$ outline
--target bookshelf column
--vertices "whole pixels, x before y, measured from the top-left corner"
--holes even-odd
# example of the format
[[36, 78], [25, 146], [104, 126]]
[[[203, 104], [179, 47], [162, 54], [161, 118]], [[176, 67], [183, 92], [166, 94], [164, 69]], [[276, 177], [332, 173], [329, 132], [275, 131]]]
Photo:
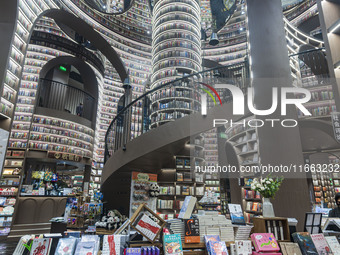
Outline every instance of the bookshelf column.
[[[5, 78], [7, 74], [6, 73], [8, 57], [10, 56], [11, 50], [11, 43], [12, 43], [15, 26], [17, 9], [17, 1], [10, 1], [2, 0], [0, 2], [2, 7], [0, 13], [0, 28], [2, 32], [1, 38], [0, 40], [1, 44], [0, 53], [0, 95], [1, 101], [0, 108], [1, 106], [0, 115], [0, 128], [7, 130], [10, 128], [11, 120], [4, 114], [6, 106], [3, 102], [6, 98], [6, 94], [11, 95], [11, 97], [15, 93], [14, 89], [8, 88], [6, 92], [4, 85]], [[8, 93], [12, 90], [12, 94]]]
[[[270, 109], [272, 102], [272, 88], [292, 86], [292, 82], [289, 63], [287, 45], [285, 35], [281, 0], [248, 0], [247, 4], [249, 35], [249, 41], [252, 85], [255, 89], [254, 102], [257, 109]], [[266, 123], [263, 127], [257, 128], [259, 152], [262, 165], [270, 165], [274, 166], [287, 165], [303, 165], [303, 157], [299, 129], [298, 127], [286, 128], [279, 125], [272, 127], [270, 123]], [[293, 174], [287, 175], [283, 173], [277, 173], [279, 175], [287, 177], [273, 202], [276, 216], [292, 217], [298, 219], [300, 226], [302, 226], [304, 222], [305, 213], [311, 210], [307, 181], [304, 173], [299, 176]], [[256, 119], [297, 119], [296, 108], [287, 108], [287, 116], [281, 116], [280, 109], [268, 116], [256, 116]], [[298, 204], [297, 210], [291, 210], [291, 204]]]
[[[173, 80], [187, 74], [201, 71], [201, 42], [200, 7], [198, 1], [194, 0], [159, 0], [155, 2], [153, 13], [152, 53], [152, 64], [151, 89], [155, 88], [165, 83]], [[200, 109], [200, 103], [198, 99], [198, 93], [188, 86], [189, 80], [158, 93], [154, 93], [151, 97], [151, 129], [168, 122], [185, 116], [193, 112], [198, 112]]]
[[327, 54], [327, 59], [331, 78], [335, 78], [332, 88], [334, 93], [334, 97], [337, 110], [338, 112], [340, 109], [340, 53], [340, 49], [339, 45], [340, 39], [340, 5], [339, 1], [332, 0], [328, 0], [324, 1], [318, 0], [317, 2], [318, 6], [320, 23]]

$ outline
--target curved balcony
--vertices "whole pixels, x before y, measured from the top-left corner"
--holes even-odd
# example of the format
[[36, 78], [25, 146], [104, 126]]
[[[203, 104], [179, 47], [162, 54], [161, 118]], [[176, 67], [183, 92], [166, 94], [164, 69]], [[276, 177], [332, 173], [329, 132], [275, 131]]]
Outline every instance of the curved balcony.
[[31, 38], [31, 43], [52, 48], [59, 48], [65, 52], [71, 52], [76, 56], [87, 61], [97, 68], [103, 75], [104, 72], [104, 67], [102, 62], [95, 54], [88, 50], [84, 47], [69, 40], [65, 38], [51, 34], [46, 32], [38, 31], [33, 31]]
[[[40, 79], [39, 90], [37, 100], [37, 106], [42, 108], [46, 108], [62, 112], [64, 112], [80, 117], [84, 118], [92, 122], [95, 120], [96, 108], [96, 101], [94, 97], [85, 91], [75, 87], [71, 85], [65, 84], [55, 81], [44, 79]], [[80, 107], [80, 103], [82, 104]]]

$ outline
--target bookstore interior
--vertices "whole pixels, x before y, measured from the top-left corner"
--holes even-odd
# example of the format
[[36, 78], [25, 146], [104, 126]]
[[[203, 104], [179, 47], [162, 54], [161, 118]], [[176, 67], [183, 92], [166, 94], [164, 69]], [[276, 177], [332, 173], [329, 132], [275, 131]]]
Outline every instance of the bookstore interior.
[[31, 255], [172, 255], [254, 255], [258, 254], [313, 255], [340, 255], [340, 109], [340, 29], [340, 0], [6, 0], [1, 0], [0, 17], [0, 201], [0, 254]]

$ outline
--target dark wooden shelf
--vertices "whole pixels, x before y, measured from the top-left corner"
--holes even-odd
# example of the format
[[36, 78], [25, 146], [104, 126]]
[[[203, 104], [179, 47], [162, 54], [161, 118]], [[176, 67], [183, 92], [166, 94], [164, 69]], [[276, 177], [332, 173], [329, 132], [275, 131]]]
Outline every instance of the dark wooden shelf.
[[253, 214], [262, 215], [262, 212], [253, 211], [249, 210], [245, 210], [246, 214], [247, 213]]

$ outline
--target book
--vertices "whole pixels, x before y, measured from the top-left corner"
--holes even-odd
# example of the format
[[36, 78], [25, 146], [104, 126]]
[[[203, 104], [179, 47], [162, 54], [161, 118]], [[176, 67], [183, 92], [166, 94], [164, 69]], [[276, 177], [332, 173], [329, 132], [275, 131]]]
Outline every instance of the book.
[[204, 238], [205, 243], [208, 254], [210, 254], [210, 249], [209, 242], [219, 242], [221, 241], [219, 235], [205, 235]]
[[95, 247], [96, 245], [94, 241], [81, 241], [77, 244], [76, 249], [74, 255], [85, 255], [83, 254], [90, 255], [95, 255], [96, 248]]
[[318, 253], [316, 249], [312, 239], [309, 233], [307, 232], [295, 232], [297, 233], [293, 233], [292, 235], [294, 242], [298, 244], [303, 255], [318, 255]]
[[262, 252], [264, 253], [260, 252], [253, 251], [252, 254], [253, 255], [264, 255], [262, 254], [271, 255], [282, 255], [282, 253], [280, 252]]
[[267, 220], [269, 221], [266, 221], [267, 229], [268, 234], [269, 233], [273, 232], [271, 230], [271, 221]]
[[161, 228], [150, 216], [144, 213], [142, 214], [140, 214], [135, 221], [136, 222], [135, 227], [136, 230], [141, 234], [150, 240], [154, 240], [157, 236]]
[[278, 233], [278, 228], [276, 224], [277, 224], [277, 221], [273, 221], [274, 235], [276, 240], [279, 240]]
[[236, 253], [238, 255], [251, 255], [252, 253], [252, 248], [251, 241], [245, 240], [238, 240], [240, 241], [235, 241]]
[[180, 234], [174, 234], [170, 235], [165, 235], [163, 236], [164, 250], [164, 254], [167, 255], [183, 255], [183, 252], [181, 238]]
[[179, 182], [183, 182], [184, 181], [183, 177], [183, 173], [176, 173], [177, 177], [177, 181]]
[[272, 252], [279, 251], [280, 249], [273, 234], [271, 233], [255, 233], [251, 235], [251, 239], [255, 248], [256, 252]]
[[184, 159], [176, 158], [176, 168], [180, 168], [180, 169], [184, 168]]
[[281, 249], [281, 253], [282, 251], [283, 255], [302, 255], [301, 251], [298, 244], [296, 243], [286, 242], [282, 242], [280, 243]]
[[185, 224], [185, 243], [200, 243], [200, 239], [199, 224], [199, 220], [197, 219], [186, 219], [188, 220], [184, 220]]
[[104, 235], [103, 238], [103, 246], [102, 253], [100, 254], [104, 255], [119, 254], [121, 253], [121, 240], [120, 235]]
[[71, 231], [73, 232], [69, 231], [65, 231], [63, 235], [63, 237], [67, 238], [71, 237], [76, 238], [80, 238], [81, 232], [82, 231]]
[[60, 238], [55, 252], [55, 255], [73, 255], [75, 248], [77, 240], [76, 238]]
[[186, 196], [186, 197], [180, 211], [178, 218], [185, 219], [190, 219], [192, 213], [194, 208], [197, 201], [197, 198], [192, 196]]
[[330, 247], [329, 247], [327, 242], [323, 234], [312, 234], [311, 237], [314, 243], [315, 247], [319, 254], [329, 254], [331, 252]]
[[340, 245], [336, 237], [334, 236], [326, 236], [325, 238], [330, 248], [334, 255], [340, 255]]
[[228, 204], [228, 206], [231, 218], [232, 223], [235, 224], [245, 225], [245, 221], [243, 213], [243, 211], [240, 204]]
[[138, 255], [142, 254], [142, 248], [126, 248], [125, 253], [123, 254], [130, 255]]
[[208, 244], [209, 250], [208, 254], [211, 255], [228, 255], [228, 249], [227, 251], [226, 243], [221, 241], [209, 241]]
[[282, 221], [279, 221], [280, 236], [280, 240], [285, 240], [284, 231], [283, 229], [283, 225]]
[[38, 239], [34, 239], [32, 245], [30, 253], [30, 255], [48, 255], [50, 251], [52, 238], [38, 238]]
[[258, 203], [256, 202], [255, 201], [252, 205], [252, 209], [251, 210], [256, 212], [257, 210], [258, 212]]

